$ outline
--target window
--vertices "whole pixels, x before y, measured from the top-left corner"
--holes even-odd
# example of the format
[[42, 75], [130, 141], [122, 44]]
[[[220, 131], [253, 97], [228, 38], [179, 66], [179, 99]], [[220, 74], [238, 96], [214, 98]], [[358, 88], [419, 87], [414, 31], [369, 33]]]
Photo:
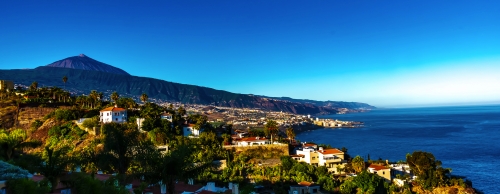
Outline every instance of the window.
[[115, 118], [116, 121], [118, 121], [118, 118]]
[[317, 189], [313, 189], [312, 193], [317, 193]]
[[385, 171], [383, 171], [382, 174], [385, 174]]
[[107, 116], [109, 116], [109, 113], [107, 113]]

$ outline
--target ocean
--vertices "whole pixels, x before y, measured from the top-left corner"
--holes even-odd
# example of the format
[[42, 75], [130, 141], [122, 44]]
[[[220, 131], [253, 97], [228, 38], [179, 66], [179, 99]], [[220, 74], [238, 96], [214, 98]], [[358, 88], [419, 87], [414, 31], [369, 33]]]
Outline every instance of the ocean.
[[366, 159], [368, 154], [372, 160], [380, 159], [394, 161], [405, 160], [406, 153], [411, 153], [418, 150], [433, 153], [437, 160], [442, 161], [443, 168], [451, 168], [453, 175], [464, 176], [473, 182], [473, 187], [487, 193], [500, 193], [500, 105], [493, 105], [489, 106], [469, 106], [412, 108], [379, 109], [364, 113], [322, 116], [319, 118], [328, 118], [349, 121], [359, 121], [364, 122], [364, 127], [358, 128], [328, 128], [308, 131], [298, 134], [296, 138], [303, 142], [311, 141], [320, 144], [329, 144], [336, 148], [346, 147], [351, 156], [359, 155]]

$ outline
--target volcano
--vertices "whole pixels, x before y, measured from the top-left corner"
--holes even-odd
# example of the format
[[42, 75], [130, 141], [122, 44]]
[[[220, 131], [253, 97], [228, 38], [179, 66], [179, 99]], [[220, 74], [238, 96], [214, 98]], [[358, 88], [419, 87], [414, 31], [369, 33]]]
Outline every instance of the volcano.
[[130, 74], [123, 70], [119, 68], [100, 62], [89, 57], [83, 54], [78, 55], [80, 56], [75, 56], [66, 58], [52, 63], [45, 66], [52, 67], [57, 67], [64, 68], [77, 69], [84, 70], [97, 71], [116, 74], [126, 75], [130, 75]]

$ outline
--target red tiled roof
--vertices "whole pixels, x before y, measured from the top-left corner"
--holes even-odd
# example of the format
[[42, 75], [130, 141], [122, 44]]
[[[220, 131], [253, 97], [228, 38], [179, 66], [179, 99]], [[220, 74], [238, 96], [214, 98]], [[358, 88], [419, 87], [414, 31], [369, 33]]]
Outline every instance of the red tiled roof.
[[114, 175], [104, 174], [95, 174], [94, 177], [99, 180], [101, 181], [105, 181], [109, 179], [109, 178], [113, 176]]
[[312, 143], [306, 143], [302, 146], [307, 147], [318, 146], [316, 144]]
[[242, 138], [239, 140], [237, 141], [248, 141], [246, 142], [251, 141], [257, 141], [268, 140], [264, 137], [258, 137], [260, 138], [256, 137], [244, 137], [246, 138]]
[[337, 149], [331, 148], [333, 149], [329, 149], [319, 150], [317, 151], [323, 154], [339, 154], [343, 153], [343, 152]]
[[300, 154], [298, 155], [290, 155], [290, 157], [299, 157], [303, 158], [305, 155]]
[[123, 111], [127, 109], [116, 107], [109, 107], [107, 108], [106, 108], [100, 111], [101, 112], [110, 111], [114, 112]]
[[302, 186], [311, 186], [313, 183], [305, 181], [300, 182], [298, 184]]
[[160, 116], [173, 116], [169, 113], [164, 113]]
[[372, 168], [377, 171], [386, 169], [390, 169], [386, 167], [381, 165], [372, 164], [368, 167], [371, 168]]
[[181, 193], [185, 191], [188, 192], [194, 192], [202, 188], [204, 186], [200, 185], [193, 185], [185, 184], [184, 182], [178, 181], [180, 182], [176, 183], [174, 187], [175, 193]]

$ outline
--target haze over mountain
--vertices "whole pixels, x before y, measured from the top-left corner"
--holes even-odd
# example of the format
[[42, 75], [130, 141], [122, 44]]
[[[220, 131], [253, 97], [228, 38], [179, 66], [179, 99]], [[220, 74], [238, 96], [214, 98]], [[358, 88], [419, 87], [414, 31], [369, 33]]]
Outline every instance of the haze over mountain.
[[17, 84], [30, 85], [33, 81], [37, 81], [39, 86], [50, 86], [63, 87], [62, 77], [67, 75], [68, 79], [65, 88], [77, 95], [87, 94], [92, 90], [96, 90], [103, 93], [107, 96], [115, 90], [122, 96], [134, 97], [137, 100], [142, 93], [146, 93], [151, 100], [167, 102], [175, 102], [210, 105], [241, 108], [257, 108], [265, 110], [280, 111], [302, 114], [330, 114], [337, 113], [341, 108], [356, 109], [370, 109], [374, 107], [364, 103], [352, 102], [301, 100], [284, 97], [271, 97], [243, 94], [239, 94], [205, 87], [176, 83], [151, 78], [143, 77], [133, 76], [122, 70], [90, 58], [83, 55], [70, 57], [45, 66], [41, 66], [34, 69], [12, 70], [0, 70], [0, 79], [12, 80]]
[[66, 58], [52, 63], [46, 66], [53, 67], [58, 67], [65, 68], [78, 69], [94, 71], [98, 71], [117, 74], [130, 75], [130, 74], [119, 68], [114, 67], [110, 65], [100, 62], [89, 57], [83, 54], [78, 55], [80, 56], [75, 56]]

